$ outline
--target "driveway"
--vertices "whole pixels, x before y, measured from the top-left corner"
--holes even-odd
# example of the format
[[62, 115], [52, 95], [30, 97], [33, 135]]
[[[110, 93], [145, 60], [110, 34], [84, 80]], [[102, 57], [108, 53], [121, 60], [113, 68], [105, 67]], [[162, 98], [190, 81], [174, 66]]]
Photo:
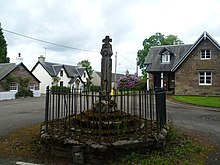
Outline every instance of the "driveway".
[[216, 152], [211, 154], [208, 159], [207, 165], [208, 164], [220, 164], [220, 109], [218, 108], [212, 108], [197, 106], [190, 105], [176, 102], [171, 100], [167, 100], [167, 109], [168, 119], [174, 122], [175, 125], [192, 132], [197, 133], [202, 137], [206, 138], [208, 140], [216, 146]]

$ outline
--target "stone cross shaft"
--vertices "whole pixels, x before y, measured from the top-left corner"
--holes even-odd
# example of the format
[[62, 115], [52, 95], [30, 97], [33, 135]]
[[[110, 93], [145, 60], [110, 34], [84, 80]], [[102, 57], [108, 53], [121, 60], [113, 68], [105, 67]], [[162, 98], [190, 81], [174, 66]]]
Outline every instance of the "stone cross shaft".
[[112, 45], [109, 43], [113, 41], [112, 40], [109, 36], [106, 36], [105, 39], [102, 40], [103, 43], [102, 48], [100, 54], [102, 55], [101, 64], [101, 90], [102, 94], [105, 98], [109, 98], [108, 97], [111, 91], [112, 75], [112, 61], [111, 57], [113, 54], [112, 49]]

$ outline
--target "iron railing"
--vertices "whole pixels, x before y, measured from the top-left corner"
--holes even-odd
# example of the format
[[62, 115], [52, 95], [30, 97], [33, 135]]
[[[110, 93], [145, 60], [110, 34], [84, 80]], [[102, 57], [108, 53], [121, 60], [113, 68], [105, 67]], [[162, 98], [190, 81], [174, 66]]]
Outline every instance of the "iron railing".
[[101, 93], [92, 91], [84, 91], [72, 89], [73, 90], [67, 89], [52, 91], [47, 86], [45, 110], [45, 123], [46, 132], [51, 135], [63, 136], [67, 136], [79, 141], [84, 140], [111, 141], [122, 139], [149, 138], [149, 136], [153, 136], [159, 132], [166, 124], [166, 99], [164, 91], [148, 91], [144, 90], [134, 91], [123, 90], [119, 91], [114, 91], [115, 94], [103, 96]]

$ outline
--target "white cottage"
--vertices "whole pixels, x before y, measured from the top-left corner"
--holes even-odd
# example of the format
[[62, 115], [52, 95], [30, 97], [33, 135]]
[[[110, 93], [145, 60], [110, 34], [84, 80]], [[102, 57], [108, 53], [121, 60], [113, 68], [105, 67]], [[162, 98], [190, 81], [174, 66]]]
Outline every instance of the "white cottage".
[[41, 82], [41, 86], [40, 89], [41, 93], [46, 93], [46, 87], [49, 86], [60, 86], [73, 87], [77, 89], [82, 89], [87, 82], [89, 78], [87, 69], [84, 67], [67, 65], [63, 64], [47, 62], [45, 61], [45, 57], [41, 56], [38, 59], [38, 61], [35, 65], [31, 71]]

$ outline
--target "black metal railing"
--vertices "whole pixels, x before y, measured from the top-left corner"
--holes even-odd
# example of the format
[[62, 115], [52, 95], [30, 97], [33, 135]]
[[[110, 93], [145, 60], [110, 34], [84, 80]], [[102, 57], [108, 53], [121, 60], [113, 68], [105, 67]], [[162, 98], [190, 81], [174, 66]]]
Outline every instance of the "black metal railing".
[[147, 138], [156, 134], [166, 125], [166, 97], [164, 91], [148, 91], [144, 90], [134, 91], [124, 90], [118, 91], [114, 91], [114, 94], [104, 96], [99, 92], [76, 90], [75, 89], [51, 90], [47, 86], [45, 110], [45, 124], [46, 132], [51, 135], [63, 136], [67, 136], [79, 141], [84, 140], [94, 140], [111, 142], [120, 139], [124, 139]]

